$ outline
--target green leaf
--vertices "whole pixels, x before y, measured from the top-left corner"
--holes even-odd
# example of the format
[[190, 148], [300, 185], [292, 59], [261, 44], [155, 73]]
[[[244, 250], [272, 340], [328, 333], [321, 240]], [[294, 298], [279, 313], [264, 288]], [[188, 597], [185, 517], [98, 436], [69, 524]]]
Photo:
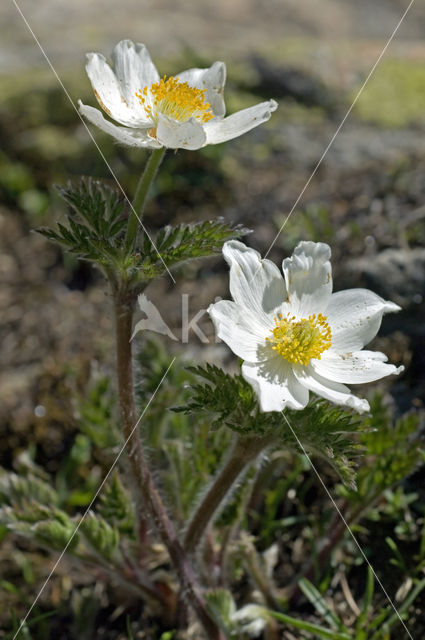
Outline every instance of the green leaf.
[[240, 225], [234, 227], [220, 219], [188, 224], [184, 223], [176, 226], [165, 226], [154, 239], [155, 249], [149, 238], [145, 234], [142, 244], [139, 248], [139, 259], [134, 265], [136, 279], [148, 281], [165, 273], [164, 261], [168, 268], [179, 266], [189, 260], [216, 255], [221, 252], [222, 246], [226, 241], [238, 238], [250, 232]]
[[174, 407], [173, 411], [189, 414], [195, 412], [206, 412], [212, 414], [212, 428], [218, 428], [224, 424], [240, 433], [256, 431], [263, 431], [261, 422], [255, 419], [255, 414], [258, 409], [256, 399], [248, 383], [239, 375], [233, 377], [214, 365], [206, 364], [205, 366], [189, 367], [187, 369], [207, 383], [191, 384], [188, 402], [183, 407]]
[[98, 509], [99, 513], [107, 521], [113, 524], [119, 532], [129, 534], [134, 534], [134, 512], [131, 500], [121, 482], [117, 471], [115, 470], [110, 481], [109, 481], [100, 498], [100, 503]]
[[372, 605], [372, 601], [374, 592], [375, 581], [374, 574], [372, 569], [369, 565], [367, 568], [367, 578], [366, 587], [363, 598], [361, 606], [361, 612], [356, 622], [356, 630], [359, 631], [361, 630], [366, 620]]
[[42, 228], [36, 230], [48, 239], [61, 245], [68, 251], [77, 255], [81, 258], [103, 265], [111, 264], [115, 265], [123, 257], [122, 242], [127, 224], [126, 218], [123, 214], [125, 205], [121, 195], [110, 187], [99, 181], [87, 177], [76, 184], [68, 183], [66, 187], [57, 187], [60, 196], [64, 199], [68, 206], [67, 225], [57, 223], [57, 230]]
[[90, 511], [81, 522], [80, 530], [92, 547], [102, 556], [109, 560], [113, 559], [119, 540], [119, 532], [100, 516], [91, 511]]
[[267, 610], [267, 615], [272, 618], [287, 625], [312, 633], [316, 637], [326, 640], [328, 639], [333, 640], [352, 640], [351, 634], [338, 632], [333, 629], [331, 630], [326, 629], [318, 625], [294, 618], [285, 614], [275, 611]]
[[63, 512], [55, 511], [55, 519], [43, 520], [34, 524], [32, 530], [36, 540], [49, 547], [62, 552], [68, 544], [67, 550], [72, 551], [78, 545], [79, 537], [77, 532], [75, 534], [76, 526], [70, 518]]
[[350, 491], [348, 488], [340, 492], [354, 503], [362, 504], [375, 498], [411, 474], [423, 461], [424, 440], [420, 430], [421, 415], [417, 413], [408, 413], [394, 422], [381, 396], [375, 395], [371, 402], [371, 414], [363, 420], [364, 428], [359, 435], [360, 444], [368, 453], [368, 465], [362, 465], [357, 474], [357, 492]]
[[284, 410], [286, 412], [261, 412], [253, 388], [239, 375], [232, 376], [217, 367], [209, 364], [188, 369], [201, 379], [201, 383], [189, 385], [186, 405], [172, 409], [186, 413], [200, 412], [209, 415], [213, 429], [224, 425], [242, 434], [273, 434], [277, 442], [294, 451], [303, 452], [299, 441], [308, 453], [318, 455], [326, 459], [338, 473], [345, 484], [355, 489], [355, 467], [358, 456], [363, 449], [354, 441], [353, 434], [361, 431], [362, 427], [359, 417], [350, 411], [333, 405], [322, 399], [313, 399], [303, 411]]
[[[0, 524], [5, 525], [10, 530], [25, 537], [32, 538], [50, 548], [62, 551], [72, 536], [72, 542], [69, 548], [74, 549], [78, 542], [78, 536], [74, 535], [75, 525], [71, 518], [63, 511], [54, 506], [54, 501], [48, 505], [39, 503], [33, 499], [29, 499], [26, 491], [24, 496], [14, 494], [10, 505], [4, 505], [0, 510]], [[42, 498], [51, 495], [55, 496], [57, 494], [46, 494], [43, 486]], [[26, 480], [26, 478], [19, 478], [20, 482]], [[13, 474], [9, 474], [14, 482]]]
[[46, 482], [39, 478], [31, 474], [25, 477], [16, 474], [12, 472], [6, 472], [0, 468], [0, 505], [6, 505], [24, 508], [33, 503], [45, 504], [51, 506], [58, 504], [58, 497], [56, 491]]
[[321, 593], [318, 590], [307, 578], [303, 578], [298, 583], [301, 590], [309, 601], [313, 606], [319, 615], [323, 617], [331, 628], [341, 631], [347, 631], [342, 622], [330, 609]]
[[[16, 637], [19, 640], [30, 640], [34, 637], [30, 634], [29, 627], [33, 627], [57, 614], [57, 610], [53, 610], [51, 611], [45, 612], [38, 615], [33, 615], [21, 627], [21, 622], [15, 619], [14, 630], [10, 633], [4, 636], [4, 640], [15, 640]], [[15, 636], [19, 628], [19, 635]]]
[[[400, 617], [405, 620], [408, 609], [418, 596], [425, 588], [425, 578], [419, 581], [415, 587], [405, 599], [397, 608], [397, 614], [393, 609], [393, 613], [391, 616], [385, 623], [382, 627], [389, 630], [393, 626], [400, 623]], [[376, 640], [374, 635], [372, 640]]]
[[111, 389], [111, 382], [109, 377], [105, 376], [98, 376], [92, 382], [87, 393], [84, 398], [80, 398], [78, 403], [79, 423], [80, 430], [89, 437], [93, 444], [103, 450], [115, 447], [121, 443], [121, 437], [118, 431], [117, 426], [119, 423], [116, 407], [116, 399], [114, 394]]

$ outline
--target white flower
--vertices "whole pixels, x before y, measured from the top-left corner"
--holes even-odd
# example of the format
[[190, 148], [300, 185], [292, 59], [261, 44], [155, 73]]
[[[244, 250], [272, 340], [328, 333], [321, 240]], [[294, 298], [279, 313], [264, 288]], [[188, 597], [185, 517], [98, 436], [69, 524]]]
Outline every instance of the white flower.
[[124, 144], [137, 147], [198, 149], [208, 144], [217, 144], [239, 136], [269, 119], [271, 114], [278, 106], [274, 100], [261, 103], [225, 118], [225, 107], [223, 92], [226, 76], [226, 68], [224, 62], [216, 62], [208, 69], [194, 68], [183, 72], [174, 77], [160, 78], [144, 44], [135, 44], [129, 40], [123, 40], [117, 44], [112, 53], [113, 69], [109, 65], [104, 56], [97, 53], [89, 53], [86, 69], [98, 102], [105, 112], [122, 126], [118, 126], [105, 119], [98, 109], [79, 103], [80, 112], [91, 122]]
[[373, 381], [388, 375], [399, 373], [405, 368], [386, 363], [386, 357], [383, 353], [363, 350], [364, 346], [372, 340], [379, 329], [384, 312], [396, 312], [401, 308], [366, 289], [353, 289], [332, 293], [331, 251], [329, 246], [323, 243], [299, 242], [292, 256], [283, 261], [283, 277], [275, 264], [268, 260], [262, 260], [258, 252], [237, 241], [230, 241], [224, 245], [223, 254], [230, 267], [230, 291], [234, 301], [221, 301], [210, 306], [208, 310], [216, 327], [217, 335], [243, 360], [242, 373], [257, 394], [262, 411], [278, 411], [284, 408], [302, 409], [307, 405], [311, 391], [335, 403], [351, 407], [360, 412], [369, 410], [368, 402], [353, 395], [344, 383], [363, 383]]

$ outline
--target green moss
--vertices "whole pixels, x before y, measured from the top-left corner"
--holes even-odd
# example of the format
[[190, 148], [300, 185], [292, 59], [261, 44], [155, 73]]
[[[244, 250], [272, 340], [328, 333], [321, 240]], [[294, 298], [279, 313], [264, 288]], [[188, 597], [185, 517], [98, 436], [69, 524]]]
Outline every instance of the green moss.
[[[381, 63], [362, 94], [355, 108], [357, 117], [365, 121], [384, 126], [397, 128], [415, 124], [425, 124], [425, 64], [404, 60], [388, 60]], [[357, 94], [358, 86], [353, 92], [353, 98]]]

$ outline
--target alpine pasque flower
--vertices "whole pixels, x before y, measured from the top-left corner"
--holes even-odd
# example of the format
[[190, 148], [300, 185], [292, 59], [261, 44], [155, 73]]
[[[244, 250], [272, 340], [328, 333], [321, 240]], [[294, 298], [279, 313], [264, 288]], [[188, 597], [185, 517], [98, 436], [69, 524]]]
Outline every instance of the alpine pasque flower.
[[300, 242], [291, 256], [283, 261], [283, 277], [275, 264], [267, 259], [262, 260], [258, 252], [237, 241], [231, 241], [224, 244], [223, 254], [230, 267], [230, 291], [234, 301], [220, 301], [210, 306], [208, 311], [214, 323], [218, 335], [243, 361], [242, 374], [257, 394], [262, 411], [279, 411], [286, 407], [301, 410], [309, 403], [309, 390], [335, 403], [352, 407], [360, 413], [369, 410], [368, 402], [353, 395], [344, 383], [364, 383], [402, 372], [403, 368], [386, 363], [387, 357], [382, 353], [362, 349], [377, 334], [384, 313], [397, 311], [401, 308], [366, 289], [353, 289], [332, 293], [331, 249], [324, 243]]
[[208, 69], [195, 68], [185, 71], [173, 77], [160, 77], [145, 46], [124, 39], [116, 45], [112, 53], [113, 69], [102, 54], [89, 52], [86, 70], [99, 104], [108, 115], [122, 126], [117, 125], [104, 118], [100, 110], [79, 102], [80, 113], [91, 122], [123, 144], [131, 146], [157, 148], [163, 147], [195, 150], [209, 144], [217, 144], [239, 136], [269, 119], [271, 114], [278, 106], [274, 100], [266, 101], [226, 117], [223, 92], [226, 76], [226, 65], [222, 62], [216, 62]]

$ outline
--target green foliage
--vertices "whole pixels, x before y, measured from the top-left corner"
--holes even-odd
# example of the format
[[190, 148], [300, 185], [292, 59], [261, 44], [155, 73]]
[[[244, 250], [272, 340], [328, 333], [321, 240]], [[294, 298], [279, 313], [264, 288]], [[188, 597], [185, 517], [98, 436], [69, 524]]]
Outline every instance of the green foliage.
[[[365, 499], [369, 500], [395, 485], [414, 471], [423, 461], [423, 437], [420, 433], [420, 415], [412, 412], [403, 416], [394, 422], [391, 420], [388, 408], [384, 405], [381, 397], [377, 395], [371, 400], [371, 413], [364, 421], [365, 428], [360, 435], [360, 442], [368, 456], [368, 464], [362, 465], [357, 474], [357, 492], [349, 493], [351, 502], [365, 503]], [[344, 495], [348, 495], [347, 490], [343, 490]]]
[[173, 506], [175, 517], [181, 525], [186, 524], [196, 502], [201, 493], [221, 462], [225, 445], [230, 446], [231, 436], [230, 432], [217, 431], [212, 433], [207, 422], [200, 422], [195, 430], [188, 420], [180, 416], [171, 422], [168, 436], [161, 446], [164, 468], [161, 483], [169, 501]]
[[62, 551], [71, 539], [70, 550], [75, 548], [78, 543], [78, 534], [74, 535], [75, 529], [75, 525], [71, 518], [63, 511], [57, 508], [38, 503], [34, 501], [22, 501], [20, 504], [12, 502], [10, 506], [3, 506], [0, 510], [0, 524], [6, 525], [9, 530], [25, 537], [33, 539], [42, 545], [55, 550]]
[[121, 482], [118, 472], [114, 471], [111, 478], [104, 489], [100, 497], [100, 502], [98, 510], [105, 520], [113, 525], [120, 533], [132, 536], [134, 529], [134, 512], [130, 497]]
[[[400, 632], [400, 620], [390, 603], [373, 612], [372, 603], [374, 592], [374, 580], [373, 571], [369, 568], [365, 592], [360, 607], [360, 613], [355, 621], [354, 625], [346, 626], [341, 619], [331, 608], [327, 600], [311, 582], [305, 578], [300, 581], [300, 588], [318, 616], [326, 623], [326, 627], [312, 622], [289, 615], [280, 611], [275, 611], [256, 606], [257, 617], [267, 622], [273, 619], [287, 627], [297, 629], [307, 634], [302, 633], [302, 638], [310, 638], [312, 633], [315, 638], [326, 640], [388, 640], [393, 627], [397, 627], [397, 631]], [[402, 601], [397, 603], [397, 613], [405, 620], [407, 611], [425, 588], [425, 579], [417, 581], [415, 586]], [[225, 620], [226, 608], [219, 608], [220, 601], [217, 597], [212, 601], [216, 610], [221, 612], [222, 616]]]
[[[309, 634], [313, 634], [314, 639], [315, 638], [326, 640], [351, 640], [352, 636], [348, 633], [338, 632], [333, 629], [327, 629], [317, 624], [293, 617], [283, 613], [264, 609], [263, 615], [269, 619], [273, 619], [284, 624], [299, 630], [307, 632]], [[303, 637], [311, 637], [303, 634]]]
[[408, 589], [402, 598], [397, 599], [397, 613], [391, 604], [387, 603], [374, 612], [372, 604], [375, 587], [374, 574], [372, 568], [368, 566], [368, 573], [366, 585], [360, 608], [360, 612], [353, 626], [347, 627], [329, 606], [327, 600], [311, 582], [304, 577], [300, 582], [300, 588], [317, 613], [328, 625], [327, 629], [298, 620], [277, 612], [267, 611], [268, 616], [294, 627], [316, 633], [319, 638], [333, 638], [343, 640], [385, 640], [390, 637], [391, 630], [395, 627], [400, 631], [400, 617], [405, 620], [407, 611], [425, 588], [425, 579], [410, 581], [412, 588]]
[[165, 270], [164, 262], [169, 269], [180, 265], [189, 260], [199, 258], [211, 256], [220, 253], [223, 245], [228, 240], [235, 239], [247, 234], [248, 230], [239, 225], [235, 227], [220, 219], [213, 221], [204, 221], [188, 224], [184, 223], [174, 226], [165, 226], [154, 239], [154, 243], [145, 235], [139, 248], [140, 257], [134, 268], [140, 273], [139, 277], [147, 281], [164, 274]]
[[[12, 631], [6, 635], [3, 636], [5, 640], [15, 640], [16, 636], [20, 640], [46, 640], [49, 636], [48, 630], [49, 626], [46, 621], [57, 614], [57, 611], [50, 611], [35, 615], [34, 615], [38, 608], [35, 608], [32, 613], [31, 619], [26, 620], [22, 626], [20, 620], [15, 616], [13, 610], [11, 614], [13, 626]], [[34, 630], [34, 635], [30, 632], [30, 628]], [[19, 636], [16, 635], [19, 629]]]
[[218, 428], [224, 424], [234, 430], [241, 433], [264, 433], [265, 428], [261, 420], [256, 421], [258, 414], [258, 406], [250, 385], [239, 375], [232, 377], [223, 370], [213, 365], [208, 364], [204, 366], [189, 367], [188, 370], [206, 382], [191, 385], [188, 403], [181, 407], [175, 407], [173, 411], [186, 413], [201, 412], [211, 413], [211, 428]]
[[360, 430], [360, 420], [350, 412], [332, 405], [321, 399], [315, 399], [302, 411], [293, 411], [261, 413], [255, 394], [250, 385], [239, 375], [231, 376], [215, 366], [207, 365], [203, 367], [194, 367], [189, 370], [207, 382], [195, 384], [190, 387], [190, 398], [184, 407], [178, 407], [173, 410], [186, 413], [199, 412], [208, 413], [212, 419], [211, 423], [213, 428], [223, 424], [233, 430], [243, 434], [272, 434], [277, 442], [294, 451], [301, 452], [300, 442], [307, 452], [324, 457], [335, 469], [348, 486], [355, 487], [355, 463], [362, 448], [353, 440], [353, 434]]
[[[195, 429], [192, 418], [181, 412], [170, 412], [170, 406], [186, 400], [188, 384], [194, 384], [194, 376], [176, 360], [149, 405], [149, 409], [143, 417], [141, 425], [144, 442], [149, 447], [151, 464], [157, 469], [161, 477], [161, 485], [174, 512], [174, 516], [181, 524], [185, 523], [200, 492], [216, 470], [226, 449], [230, 444], [233, 434], [229, 431], [211, 431], [210, 416], [199, 416]], [[141, 409], [147, 405], [172, 361], [170, 355], [160, 340], [153, 338], [144, 341], [142, 351], [137, 357], [136, 391]]]
[[46, 228], [38, 229], [39, 233], [62, 246], [68, 251], [88, 260], [104, 266], [118, 263], [121, 253], [121, 245], [127, 223], [123, 214], [124, 206], [121, 194], [99, 181], [89, 178], [83, 179], [76, 185], [69, 183], [65, 188], [57, 187], [59, 193], [68, 205], [67, 226], [61, 223], [57, 223], [57, 231]]
[[69, 252], [98, 265], [117, 287], [121, 287], [124, 282], [131, 292], [140, 293], [149, 281], [164, 274], [167, 270], [180, 265], [189, 260], [214, 255], [220, 252], [225, 241], [239, 237], [249, 232], [240, 225], [235, 227], [221, 220], [166, 226], [155, 235], [143, 234], [134, 254], [127, 249], [125, 241], [125, 231], [127, 226], [126, 205], [120, 193], [99, 181], [87, 178], [74, 185], [69, 182], [66, 188], [57, 187], [60, 195], [68, 205], [67, 225], [57, 222], [57, 229], [42, 228], [38, 230], [44, 237], [59, 244]]
[[346, 632], [348, 631], [344, 624], [330, 608], [326, 600], [315, 586], [307, 579], [305, 577], [298, 582], [301, 590], [308, 600], [313, 606], [318, 614], [326, 621], [331, 629], [335, 632]]
[[119, 535], [118, 531], [100, 516], [90, 510], [81, 522], [80, 531], [96, 552], [107, 560], [111, 560], [115, 554], [119, 541]]
[[67, 545], [70, 551], [78, 546], [79, 538], [78, 533], [75, 533], [76, 525], [65, 512], [59, 510], [55, 510], [51, 513], [52, 517], [45, 520], [41, 520], [33, 525], [33, 531], [35, 534], [35, 539], [49, 548], [62, 552]]
[[118, 429], [119, 418], [116, 409], [116, 399], [111, 387], [111, 379], [107, 376], [96, 376], [93, 380], [86, 395], [79, 399], [78, 406], [79, 422], [79, 426], [82, 432], [89, 437], [95, 446], [101, 449], [109, 449], [115, 447], [122, 442]]
[[29, 506], [39, 504], [48, 504], [53, 506], [58, 504], [58, 497], [56, 492], [51, 485], [32, 474], [24, 476], [6, 472], [0, 468], [0, 505], [13, 505], [21, 509], [25, 509]]

